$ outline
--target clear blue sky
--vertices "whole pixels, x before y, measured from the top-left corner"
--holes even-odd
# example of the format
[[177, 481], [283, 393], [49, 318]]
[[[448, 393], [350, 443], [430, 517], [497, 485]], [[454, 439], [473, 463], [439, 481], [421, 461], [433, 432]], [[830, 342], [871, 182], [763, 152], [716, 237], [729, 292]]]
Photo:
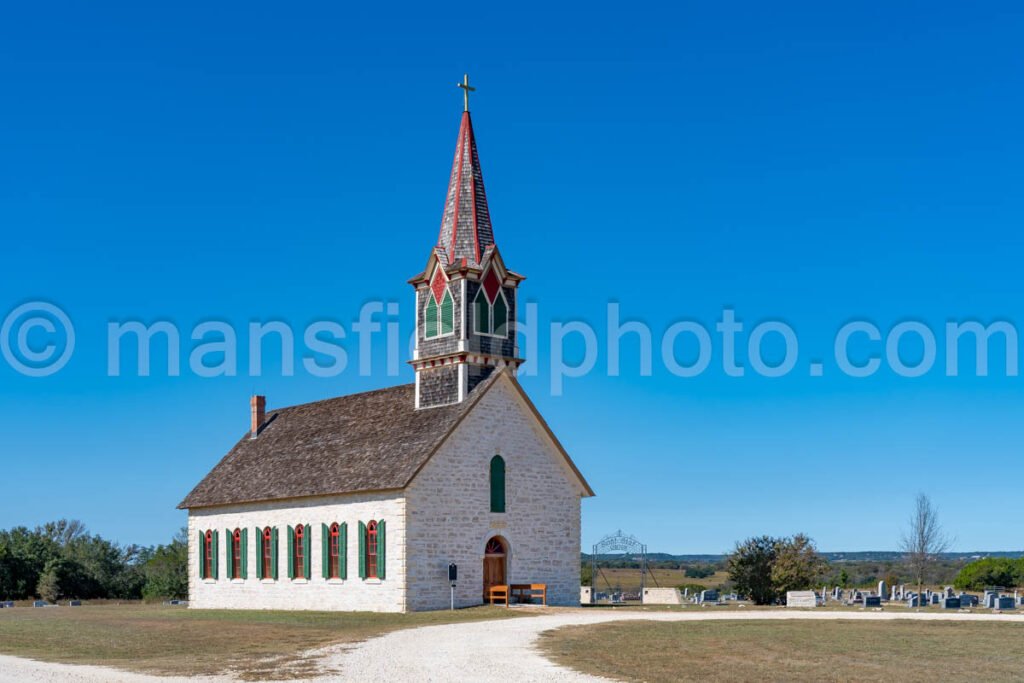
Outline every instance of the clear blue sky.
[[[78, 331], [76, 352], [65, 370], [46, 378], [25, 378], [0, 361], [0, 528], [70, 516], [121, 542], [164, 542], [186, 518], [173, 508], [247, 428], [249, 393], [265, 393], [275, 407], [411, 380], [384, 376], [292, 377], [168, 378], [158, 362], [151, 377], [106, 377], [106, 322], [167, 319], [189, 328], [202, 321], [354, 319], [365, 300], [398, 301], [411, 329], [409, 278], [421, 268], [436, 236], [462, 103], [454, 84], [466, 70], [477, 85], [473, 113], [497, 240], [510, 267], [527, 275], [521, 296], [539, 304], [541, 321], [585, 320], [601, 327], [609, 300], [658, 331], [683, 318], [713, 326], [726, 306], [747, 323], [783, 319], [800, 333], [800, 368], [784, 378], [726, 377], [717, 358], [700, 378], [674, 378], [658, 361], [650, 378], [637, 373], [635, 341], [625, 341], [622, 373], [566, 380], [563, 396], [550, 395], [544, 342], [537, 351], [542, 375], [523, 382], [599, 495], [583, 504], [584, 545], [620, 528], [669, 553], [721, 552], [746, 535], [807, 532], [826, 550], [892, 549], [918, 490], [930, 494], [960, 549], [1020, 549], [1024, 498], [1014, 495], [1020, 473], [1024, 396], [995, 353], [992, 377], [945, 377], [940, 368], [914, 380], [885, 371], [861, 380], [830, 372], [832, 336], [848, 319], [865, 318], [885, 329], [902, 320], [921, 320], [939, 331], [947, 319], [1019, 320], [1021, 307], [1024, 15], [1018, 3], [892, 3], [838, 7], [833, 3], [677, 3], [406, 6], [376, 12], [328, 2], [304, 7], [251, 3], [8, 5], [0, 17], [0, 137], [1, 315], [26, 301], [49, 300], [68, 312]], [[806, 361], [824, 359], [825, 377], [809, 378]]]

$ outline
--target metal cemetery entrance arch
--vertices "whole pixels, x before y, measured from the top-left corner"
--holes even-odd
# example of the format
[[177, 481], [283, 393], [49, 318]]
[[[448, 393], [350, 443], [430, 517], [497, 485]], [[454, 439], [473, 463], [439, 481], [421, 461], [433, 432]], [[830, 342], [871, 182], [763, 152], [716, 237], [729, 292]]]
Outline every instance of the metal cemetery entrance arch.
[[640, 589], [635, 599], [641, 601], [646, 584], [648, 572], [647, 561], [647, 546], [631, 535], [626, 535], [620, 530], [613, 534], [605, 537], [593, 546], [593, 550], [591, 558], [591, 569], [593, 601], [597, 601], [600, 579], [607, 590], [610, 602], [625, 602], [625, 595], [619, 586], [613, 586], [611, 581], [602, 570], [601, 563], [609, 561], [608, 555], [621, 554], [623, 560], [635, 560], [639, 563], [640, 583]]

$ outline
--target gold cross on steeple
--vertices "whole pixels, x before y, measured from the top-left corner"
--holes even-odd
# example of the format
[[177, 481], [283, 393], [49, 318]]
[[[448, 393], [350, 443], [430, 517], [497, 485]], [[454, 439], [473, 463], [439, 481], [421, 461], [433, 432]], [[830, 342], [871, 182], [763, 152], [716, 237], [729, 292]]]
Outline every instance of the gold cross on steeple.
[[470, 86], [469, 81], [468, 74], [464, 74], [464, 78], [462, 83], [458, 83], [457, 87], [464, 89], [464, 111], [469, 112], [469, 93], [473, 92], [477, 89]]

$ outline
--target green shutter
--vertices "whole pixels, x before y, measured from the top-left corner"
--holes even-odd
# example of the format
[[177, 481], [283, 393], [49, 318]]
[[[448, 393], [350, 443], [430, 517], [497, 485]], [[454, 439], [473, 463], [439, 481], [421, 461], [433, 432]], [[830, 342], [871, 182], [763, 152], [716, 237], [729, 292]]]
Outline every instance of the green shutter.
[[294, 531], [293, 527], [289, 526], [287, 528], [287, 545], [288, 551], [287, 555], [288, 559], [288, 579], [295, 579], [294, 570], [295, 547], [294, 542]]
[[486, 334], [490, 332], [490, 307], [487, 302], [483, 289], [479, 289], [477, 295], [474, 300], [474, 329], [477, 334]]
[[438, 307], [433, 297], [432, 293], [428, 291], [427, 296], [427, 303], [425, 307], [424, 337], [429, 338], [437, 336], [438, 316]]
[[199, 539], [199, 578], [203, 579], [207, 578], [205, 575], [205, 562], [206, 552], [205, 535], [201, 530], [198, 535]]
[[264, 542], [262, 530], [256, 527], [255, 532], [255, 537], [257, 542], [256, 573], [257, 579], [261, 580], [264, 578], [263, 573], [263, 564]]
[[450, 292], [446, 291], [444, 298], [442, 299], [440, 311], [440, 334], [449, 334], [453, 332], [454, 324], [454, 302]]
[[241, 578], [244, 580], [248, 578], [247, 567], [248, 562], [247, 529], [242, 529], [241, 532]]
[[347, 522], [341, 524], [339, 530], [339, 572], [340, 578], [344, 580], [347, 579]]
[[507, 336], [508, 332], [507, 328], [508, 318], [508, 308], [503, 295], [499, 293], [493, 305], [493, 334]]
[[232, 532], [226, 528], [226, 579], [231, 580], [234, 576], [234, 564], [233, 549], [234, 545]]
[[505, 463], [501, 456], [495, 455], [490, 462], [490, 491], [491, 495], [490, 508], [491, 512], [501, 513], [505, 513]]
[[321, 524], [322, 532], [322, 578], [329, 579], [329, 552], [330, 530], [326, 524]]
[[215, 581], [219, 579], [219, 532], [216, 530], [213, 531], [212, 548], [212, 577]]
[[304, 578], [311, 579], [311, 525], [305, 525], [304, 540], [304, 562], [303, 564]]
[[377, 574], [379, 579], [384, 580], [386, 577], [385, 573], [386, 559], [385, 521], [379, 520], [377, 528]]
[[360, 521], [358, 527], [359, 543], [358, 547], [359, 553], [359, 576], [362, 580], [366, 578], [366, 536], [367, 534], [366, 525]]
[[275, 526], [271, 532], [271, 563], [272, 575], [270, 578], [277, 581], [279, 574], [278, 549], [278, 530]]

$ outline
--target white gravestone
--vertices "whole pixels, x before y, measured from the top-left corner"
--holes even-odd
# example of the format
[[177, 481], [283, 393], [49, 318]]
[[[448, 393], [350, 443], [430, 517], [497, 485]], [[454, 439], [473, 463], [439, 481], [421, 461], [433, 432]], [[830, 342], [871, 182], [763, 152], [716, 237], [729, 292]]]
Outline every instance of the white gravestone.
[[817, 607], [817, 601], [815, 591], [789, 591], [786, 595], [786, 607], [795, 607], [812, 608]]
[[642, 597], [642, 603], [646, 605], [680, 605], [684, 603], [680, 591], [676, 588], [645, 588]]

